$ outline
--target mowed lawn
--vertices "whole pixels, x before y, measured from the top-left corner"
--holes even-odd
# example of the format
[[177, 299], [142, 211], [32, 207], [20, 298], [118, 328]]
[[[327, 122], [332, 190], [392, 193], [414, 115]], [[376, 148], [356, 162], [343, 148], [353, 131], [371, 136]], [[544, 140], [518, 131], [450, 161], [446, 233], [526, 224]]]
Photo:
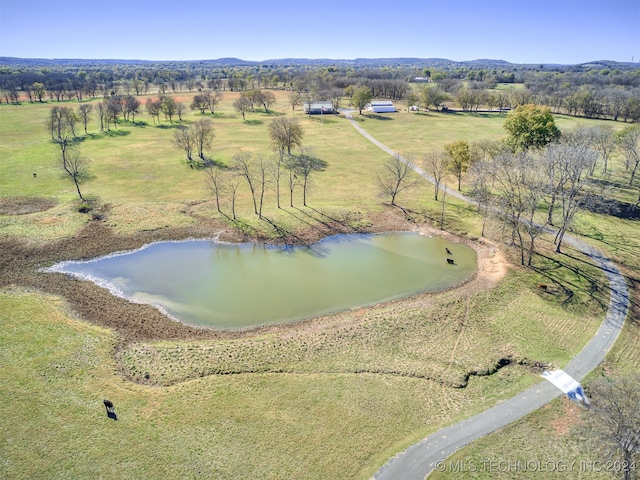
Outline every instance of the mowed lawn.
[[[276, 334], [237, 341], [132, 345], [115, 357], [116, 335], [70, 313], [64, 300], [10, 285], [0, 292], [0, 403], [0, 477], [9, 478], [368, 478], [393, 454], [437, 428], [466, 417], [539, 381], [538, 371], [517, 363], [486, 376], [470, 376], [465, 388], [452, 387], [466, 372], [488, 370], [506, 355], [518, 360], [548, 361], [561, 366], [592, 337], [602, 317], [606, 292], [593, 295], [593, 284], [602, 285], [602, 276], [569, 250], [560, 260], [539, 258], [537, 272], [512, 268], [495, 289], [459, 295], [456, 291], [418, 297], [357, 312], [344, 312], [314, 331], [313, 322], [292, 334]], [[110, 135], [100, 134], [94, 119], [80, 148], [89, 161], [90, 179], [83, 184], [83, 192], [108, 207], [106, 223], [119, 234], [193, 224], [201, 217], [219, 218], [203, 173], [184, 164], [184, 153], [170, 146], [173, 126], [163, 120], [159, 128], [143, 113], [139, 125], [120, 124]], [[56, 164], [56, 150], [44, 125], [51, 104], [0, 107], [0, 197], [47, 197], [59, 202], [53, 209], [24, 215], [0, 215], [0, 235], [36, 243], [71, 236], [90, 219], [79, 213], [73, 185]], [[376, 192], [376, 174], [387, 155], [368, 142], [341, 117], [307, 118], [298, 110], [306, 145], [329, 166], [314, 176], [308, 204], [315, 209], [354, 225], [366, 223], [387, 208]], [[460, 138], [470, 140], [501, 137], [503, 117], [454, 114], [413, 115], [401, 112], [388, 121], [363, 115], [363, 126], [386, 144], [405, 153], [421, 152]], [[239, 149], [271, 155], [267, 126], [276, 115], [291, 115], [282, 92], [272, 114], [248, 113], [246, 123], [230, 107], [235, 94], [227, 93], [213, 120], [216, 134], [210, 156], [227, 164]], [[309, 218], [288, 207], [288, 195], [282, 194], [283, 210], [277, 210], [272, 192], [266, 199], [265, 216], [293, 231], [308, 227]], [[478, 236], [480, 221], [473, 209], [452, 201], [447, 208], [448, 221], [459, 232]], [[581, 230], [598, 227], [606, 240], [594, 242], [605, 250], [623, 242], [609, 235], [633, 231], [634, 225], [610, 220], [605, 231], [599, 218], [582, 217]], [[433, 189], [427, 184], [399, 202], [428, 219], [439, 207], [429, 201]], [[255, 218], [246, 188], [237, 199], [239, 217], [258, 228], [269, 229]], [[544, 296], [535, 287], [547, 274], [572, 291]], [[145, 386], [125, 380], [121, 373], [133, 374], [131, 368], [157, 379], [158, 386]], [[613, 364], [624, 363], [624, 349], [633, 350], [638, 339], [627, 336], [612, 358]], [[118, 421], [107, 418], [101, 402], [106, 396], [115, 403]], [[222, 362], [231, 368], [233, 375], [214, 375]], [[234, 362], [256, 368], [233, 372]], [[188, 112], [184, 123], [200, 118], [198, 113]], [[542, 250], [550, 256], [551, 245], [541, 241]], [[304, 211], [298, 191], [295, 205]], [[198, 367], [204, 377], [192, 375]]]

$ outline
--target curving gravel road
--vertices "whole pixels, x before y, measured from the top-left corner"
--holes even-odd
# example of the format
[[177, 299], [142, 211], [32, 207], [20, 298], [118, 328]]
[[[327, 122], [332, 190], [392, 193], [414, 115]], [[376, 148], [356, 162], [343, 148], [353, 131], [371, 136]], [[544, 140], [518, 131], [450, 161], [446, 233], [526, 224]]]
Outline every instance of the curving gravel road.
[[[441, 462], [457, 450], [477, 439], [527, 415], [563, 394], [558, 388], [545, 380], [539, 384], [483, 412], [434, 433], [389, 460], [373, 477], [378, 480], [422, 480]], [[610, 290], [610, 302], [604, 321], [593, 338], [563, 369], [567, 373], [578, 381], [601, 363], [619, 335], [628, 312], [629, 295], [625, 279], [613, 263], [599, 251], [574, 237], [565, 236], [564, 241], [572, 245], [591, 259], [605, 274], [609, 282]], [[433, 178], [366, 132], [352, 116], [353, 111], [343, 109], [342, 112], [355, 128], [377, 146], [392, 156], [396, 156], [409, 165], [419, 174], [429, 181], [433, 183]], [[468, 202], [474, 201], [455, 191], [449, 188], [446, 193]]]

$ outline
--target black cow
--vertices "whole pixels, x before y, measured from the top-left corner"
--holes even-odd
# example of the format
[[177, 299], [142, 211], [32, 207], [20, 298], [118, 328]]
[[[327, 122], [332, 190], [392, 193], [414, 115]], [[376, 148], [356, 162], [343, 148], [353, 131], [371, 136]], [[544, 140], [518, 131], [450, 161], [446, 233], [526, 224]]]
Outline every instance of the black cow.
[[456, 262], [452, 259], [448, 258], [446, 259], [448, 264], [454, 265], [455, 263]]
[[104, 398], [103, 403], [108, 413], [113, 413], [114, 411], [114, 407], [113, 403], [109, 400]]
[[446, 246], [445, 248], [448, 255], [452, 255], [452, 253]]

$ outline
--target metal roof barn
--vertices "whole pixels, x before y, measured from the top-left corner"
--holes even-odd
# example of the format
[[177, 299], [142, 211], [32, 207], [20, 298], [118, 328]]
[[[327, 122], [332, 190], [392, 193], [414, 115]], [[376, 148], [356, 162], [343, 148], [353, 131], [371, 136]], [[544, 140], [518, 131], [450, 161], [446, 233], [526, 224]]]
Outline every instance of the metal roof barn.
[[391, 101], [371, 101], [367, 107], [367, 111], [372, 111], [376, 113], [384, 113], [395, 112], [397, 111], [394, 105]]

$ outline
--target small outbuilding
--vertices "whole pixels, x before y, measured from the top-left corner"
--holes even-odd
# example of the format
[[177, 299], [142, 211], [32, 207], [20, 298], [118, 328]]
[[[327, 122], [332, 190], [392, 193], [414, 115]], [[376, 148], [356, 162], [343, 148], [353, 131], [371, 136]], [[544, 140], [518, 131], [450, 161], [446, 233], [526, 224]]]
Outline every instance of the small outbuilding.
[[377, 113], [388, 113], [397, 111], [394, 105], [391, 101], [371, 101], [367, 106], [367, 110]]
[[332, 102], [328, 101], [319, 101], [317, 102], [304, 102], [303, 105], [305, 114], [334, 114], [333, 106]]

